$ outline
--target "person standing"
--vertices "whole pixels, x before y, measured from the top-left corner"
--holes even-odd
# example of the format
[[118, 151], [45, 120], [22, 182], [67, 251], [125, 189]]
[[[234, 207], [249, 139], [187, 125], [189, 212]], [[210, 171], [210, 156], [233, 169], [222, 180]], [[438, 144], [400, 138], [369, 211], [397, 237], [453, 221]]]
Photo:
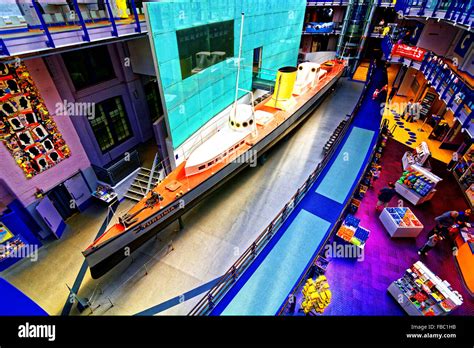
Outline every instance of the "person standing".
[[444, 238], [448, 237], [448, 230], [452, 225], [456, 224], [459, 213], [458, 211], [446, 211], [446, 212], [435, 218], [436, 225], [433, 229], [429, 234], [428, 237], [430, 237], [435, 234], [437, 234]]
[[408, 110], [407, 122], [409, 122], [411, 123], [415, 121], [415, 117], [419, 118], [419, 103], [413, 103], [413, 99], [410, 99]]
[[440, 240], [440, 238], [437, 234], [433, 234], [428, 240], [418, 251], [418, 255], [421, 255], [426, 256], [431, 249], [433, 249]]
[[395, 189], [395, 185], [393, 182], [389, 182], [387, 187], [384, 188], [379, 192], [378, 199], [376, 206], [376, 210], [379, 211], [382, 206], [387, 207], [390, 201], [396, 193]]
[[388, 102], [390, 103], [393, 98], [396, 94], [398, 90], [398, 88], [394, 87], [392, 87], [390, 93], [389, 92]]
[[459, 160], [459, 154], [457, 152], [453, 152], [451, 161], [448, 163], [447, 168], [448, 171], [452, 171], [457, 164]]
[[472, 213], [471, 209], [467, 209], [464, 211], [459, 213], [457, 220], [457, 224], [462, 228], [467, 227], [471, 227], [470, 222], [470, 220]]
[[401, 116], [402, 119], [405, 119], [405, 115], [408, 115], [411, 109], [413, 103], [413, 99], [410, 99], [405, 108], [405, 110], [404, 110], [402, 115]]

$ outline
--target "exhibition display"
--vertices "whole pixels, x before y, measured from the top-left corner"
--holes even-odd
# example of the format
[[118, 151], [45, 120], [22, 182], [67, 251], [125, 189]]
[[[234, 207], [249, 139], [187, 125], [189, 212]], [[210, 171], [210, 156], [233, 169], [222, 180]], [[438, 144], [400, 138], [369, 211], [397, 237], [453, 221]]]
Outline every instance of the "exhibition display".
[[[137, 204], [132, 208], [82, 252], [90, 268], [93, 278], [99, 278], [127, 256], [121, 251], [127, 246], [133, 251], [148, 240], [194, 205], [207, 192], [214, 188], [223, 180], [234, 174], [239, 167], [246, 167], [246, 162], [235, 160], [251, 151], [261, 152], [266, 150], [287, 132], [304, 119], [303, 114], [315, 101], [323, 96], [338, 80], [345, 68], [343, 62], [338, 60], [327, 62], [320, 67], [328, 72], [324, 74], [315, 73], [310, 69], [291, 67], [282, 67], [278, 70], [273, 95], [254, 106], [253, 92], [250, 92], [250, 104], [240, 103], [238, 99], [240, 91], [239, 80], [241, 65], [242, 46], [240, 44], [234, 93], [235, 98], [230, 107], [226, 109], [228, 121], [216, 132], [196, 146], [186, 159], [154, 188]], [[273, 115], [273, 121], [263, 125], [256, 122], [256, 114], [263, 112]], [[245, 23], [245, 17], [242, 13], [241, 22], [240, 42], [242, 42]], [[293, 95], [296, 80], [305, 82], [304, 86], [298, 85], [298, 95]], [[317, 73], [319, 67], [313, 68]], [[298, 79], [297, 74], [304, 75]]]
[[403, 207], [399, 207], [395, 208], [391, 207], [388, 207], [383, 209], [383, 210], [379, 217], [380, 220], [391, 237], [411, 237], [416, 238], [424, 228], [422, 224], [409, 208]]
[[396, 192], [411, 203], [415, 205], [421, 204], [432, 199], [436, 191], [435, 187], [442, 179], [430, 172], [426, 169], [417, 165], [411, 165], [402, 175], [395, 185]]
[[96, 198], [106, 203], [106, 204], [110, 204], [114, 202], [117, 198], [118, 196], [117, 194], [110, 186], [106, 185], [98, 185], [96, 189], [91, 195]]
[[339, 238], [360, 248], [363, 249], [370, 234], [370, 231], [361, 226], [360, 225], [360, 219], [357, 218], [350, 214], [348, 214], [336, 234]]
[[304, 301], [302, 302], [301, 307], [306, 315], [312, 311], [322, 314], [327, 306], [330, 304], [332, 298], [332, 294], [329, 288], [329, 285], [325, 276], [321, 275], [314, 280], [311, 278], [308, 279], [302, 291], [304, 297]]
[[463, 298], [457, 291], [452, 289], [450, 284], [446, 281], [443, 281], [430, 270], [419, 260], [409, 268], [408, 268], [403, 276], [390, 284], [388, 291], [401, 306], [407, 314], [414, 316], [434, 316], [447, 315], [458, 307], [463, 304]]
[[416, 147], [414, 151], [406, 151], [402, 159], [403, 169], [406, 170], [413, 165], [417, 165], [423, 167], [431, 154], [428, 146], [426, 142], [422, 142]]

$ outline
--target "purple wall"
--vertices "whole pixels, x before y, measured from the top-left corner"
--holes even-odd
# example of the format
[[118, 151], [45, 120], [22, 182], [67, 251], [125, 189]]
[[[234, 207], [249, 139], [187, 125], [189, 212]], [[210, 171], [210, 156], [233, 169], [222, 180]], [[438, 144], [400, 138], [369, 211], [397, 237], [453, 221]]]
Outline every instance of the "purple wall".
[[107, 45], [116, 76], [116, 78], [82, 90], [76, 91], [70, 78], [61, 56], [55, 55], [47, 58], [48, 65], [54, 78], [55, 83], [61, 95], [61, 99], [70, 102], [87, 102], [97, 103], [116, 96], [121, 96], [127, 113], [133, 134], [131, 138], [113, 149], [105, 153], [101, 151], [86, 117], [73, 117], [72, 121], [75, 127], [90, 161], [97, 166], [103, 166], [121, 156], [135, 146], [153, 137], [153, 129], [140, 76], [133, 73], [131, 65], [127, 64], [129, 58], [123, 48], [123, 43]]
[[37, 175], [30, 179], [26, 179], [25, 174], [16, 163], [13, 158], [4, 145], [0, 142], [0, 167], [1, 165], [0, 177], [21, 202], [25, 207], [35, 201], [34, 193], [37, 187], [47, 191], [76, 173], [80, 170], [84, 170], [90, 167], [90, 163], [85, 152], [80, 139], [74, 128], [70, 118], [66, 116], [55, 116], [56, 104], [61, 102], [61, 98], [52, 80], [44, 63], [41, 58], [36, 58], [25, 62], [33, 79], [34, 80], [47, 107], [58, 127], [71, 151], [71, 157], [68, 158], [42, 173]]

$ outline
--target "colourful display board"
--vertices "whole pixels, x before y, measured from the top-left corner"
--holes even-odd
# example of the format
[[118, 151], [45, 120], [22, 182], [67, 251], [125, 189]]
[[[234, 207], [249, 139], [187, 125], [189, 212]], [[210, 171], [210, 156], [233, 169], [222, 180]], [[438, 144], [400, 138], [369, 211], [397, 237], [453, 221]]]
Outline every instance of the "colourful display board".
[[14, 235], [10, 232], [8, 228], [1, 223], [0, 224], [0, 244], [5, 242], [12, 238]]
[[[178, 147], [207, 122], [232, 103], [235, 96], [236, 72], [236, 57], [239, 51], [241, 12], [245, 14], [242, 51], [242, 66], [239, 83], [239, 87], [247, 90], [251, 89], [253, 73], [252, 68], [255, 49], [262, 48], [261, 71], [271, 73], [261, 78], [274, 79], [279, 68], [286, 66], [296, 66], [306, 5], [305, 0], [269, 0], [265, 1], [235, 0], [205, 0], [199, 1], [183, 0], [146, 3], [148, 23], [151, 33], [153, 52], [159, 71], [160, 81], [164, 95], [167, 119], [174, 149]], [[227, 22], [233, 20], [233, 57], [212, 45], [203, 45], [203, 50], [189, 49], [194, 53], [188, 57], [180, 56], [177, 37], [177, 32], [196, 27], [196, 35], [202, 35], [204, 25]], [[183, 80], [182, 69], [196, 69], [192, 75], [186, 74]], [[195, 44], [197, 40], [190, 40], [190, 45]]]
[[70, 156], [70, 151], [45, 105], [25, 65], [21, 63], [4, 64], [0, 63], [0, 139], [7, 148], [17, 163], [23, 170], [28, 179], [50, 168], [64, 159]]

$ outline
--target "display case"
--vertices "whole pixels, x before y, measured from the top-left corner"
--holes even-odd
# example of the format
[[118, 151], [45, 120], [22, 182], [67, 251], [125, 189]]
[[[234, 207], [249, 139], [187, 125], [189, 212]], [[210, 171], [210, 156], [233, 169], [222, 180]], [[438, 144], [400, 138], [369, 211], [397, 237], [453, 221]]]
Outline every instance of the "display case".
[[356, 246], [363, 249], [370, 234], [370, 231], [361, 226], [360, 225], [360, 219], [357, 218], [350, 214], [348, 214], [340, 227], [335, 235], [343, 240]]
[[388, 207], [383, 210], [379, 217], [386, 230], [387, 230], [391, 237], [409, 237], [416, 238], [424, 228], [423, 224], [422, 224], [409, 208], [404, 207], [400, 207], [396, 208]]
[[453, 290], [451, 286], [447, 281], [443, 281], [430, 270], [420, 261], [418, 261], [408, 269], [402, 277], [390, 284], [388, 291], [402, 307], [406, 313], [412, 316], [440, 316], [449, 314], [458, 307], [463, 304], [463, 298], [457, 291]]
[[406, 170], [411, 166], [414, 165], [424, 166], [426, 161], [427, 161], [431, 154], [428, 146], [426, 142], [422, 142], [416, 147], [414, 151], [407, 151], [402, 158], [403, 169]]
[[411, 165], [402, 175], [395, 185], [395, 189], [398, 194], [414, 205], [418, 205], [430, 200], [436, 192], [435, 187], [442, 179], [430, 172], [426, 169], [417, 165]]
[[116, 192], [109, 186], [105, 185], [99, 185], [96, 190], [92, 194], [92, 196], [98, 199], [107, 204], [111, 204], [112, 203], [116, 200], [118, 196]]

